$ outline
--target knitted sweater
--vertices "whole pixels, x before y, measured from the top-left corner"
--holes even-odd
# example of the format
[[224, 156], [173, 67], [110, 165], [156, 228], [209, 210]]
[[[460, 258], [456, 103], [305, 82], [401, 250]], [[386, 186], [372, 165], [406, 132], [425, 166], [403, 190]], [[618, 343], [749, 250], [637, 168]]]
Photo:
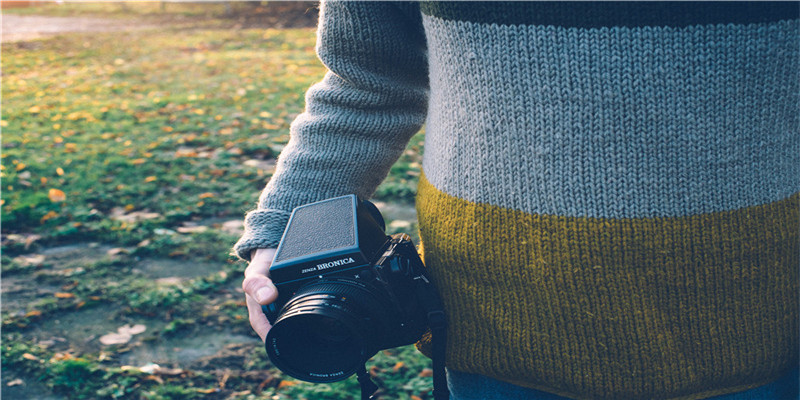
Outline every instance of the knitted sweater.
[[292, 123], [290, 140], [257, 206], [246, 218], [246, 232], [234, 249], [245, 259], [252, 248], [275, 247], [293, 207], [350, 192], [367, 199], [402, 152], [408, 139], [426, 122], [425, 149], [417, 203], [424, 258], [441, 293], [449, 319], [448, 367], [574, 398], [700, 398], [752, 388], [776, 378], [798, 360], [798, 273], [800, 246], [800, 120], [798, 110], [799, 31], [797, 3], [422, 3], [323, 3], [316, 51], [330, 72], [306, 93], [306, 110]]

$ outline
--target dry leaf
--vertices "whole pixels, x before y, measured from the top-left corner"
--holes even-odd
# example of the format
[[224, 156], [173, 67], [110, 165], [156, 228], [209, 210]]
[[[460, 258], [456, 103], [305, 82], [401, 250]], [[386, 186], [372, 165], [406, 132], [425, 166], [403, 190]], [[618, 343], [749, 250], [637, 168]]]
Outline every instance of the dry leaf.
[[107, 345], [120, 344], [124, 344], [130, 341], [133, 335], [140, 334], [146, 330], [146, 325], [138, 324], [133, 326], [125, 325], [117, 329], [117, 332], [104, 335], [99, 339], [101, 343]]
[[129, 254], [130, 250], [125, 248], [121, 248], [117, 247], [119, 248], [113, 248], [107, 251], [106, 254], [112, 256], [119, 254]]
[[39, 358], [29, 353], [25, 353], [21, 356], [24, 358], [28, 360], [37, 361], [39, 360]]
[[29, 255], [24, 255], [16, 257], [12, 260], [24, 266], [39, 266], [43, 264], [46, 258], [44, 255], [38, 254], [33, 254]]
[[15, 379], [7, 383], [7, 386], [11, 387], [25, 384], [23, 380], [18, 378], [19, 379]]
[[76, 296], [74, 295], [75, 294], [62, 292], [58, 292], [53, 295], [57, 298], [61, 298], [64, 299], [69, 298], [73, 298]]
[[432, 369], [426, 368], [419, 373], [419, 377], [431, 377], [433, 376], [433, 372]]
[[62, 202], [66, 200], [66, 196], [64, 192], [58, 189], [52, 188], [48, 191], [48, 195], [49, 199], [53, 202]]
[[58, 352], [53, 355], [53, 356], [50, 361], [52, 362], [55, 361], [71, 360], [76, 358], [73, 355], [67, 352]]
[[177, 230], [180, 233], [199, 233], [204, 232], [208, 230], [208, 226], [188, 226], [184, 227], [178, 227]]
[[43, 216], [40, 220], [40, 223], [44, 224], [43, 223], [50, 219], [57, 217], [58, 215], [59, 214], [54, 211], [49, 211], [48, 213]]
[[282, 380], [278, 386], [279, 390], [280, 389], [296, 385], [299, 382], [294, 381]]
[[146, 365], [139, 368], [138, 368], [141, 372], [151, 374], [156, 373], [160, 368], [159, 364], [150, 363]]

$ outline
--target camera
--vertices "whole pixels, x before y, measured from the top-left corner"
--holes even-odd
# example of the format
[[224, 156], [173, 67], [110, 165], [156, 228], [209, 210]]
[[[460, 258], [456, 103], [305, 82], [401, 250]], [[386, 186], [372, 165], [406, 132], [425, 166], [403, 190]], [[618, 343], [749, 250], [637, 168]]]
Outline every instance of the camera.
[[353, 195], [346, 195], [294, 208], [268, 273], [279, 292], [278, 300], [261, 308], [272, 326], [265, 340], [266, 350], [273, 364], [287, 374], [298, 379], [318, 383], [340, 381], [357, 372], [361, 383], [365, 362], [380, 350], [414, 343], [431, 327], [444, 327], [444, 315], [438, 295], [411, 239], [405, 234], [386, 235], [383, 219], [374, 205]]

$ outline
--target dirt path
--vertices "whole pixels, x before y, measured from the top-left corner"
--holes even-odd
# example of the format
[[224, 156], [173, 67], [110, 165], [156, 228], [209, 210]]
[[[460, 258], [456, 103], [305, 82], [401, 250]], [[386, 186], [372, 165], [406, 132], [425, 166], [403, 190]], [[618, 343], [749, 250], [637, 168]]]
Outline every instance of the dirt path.
[[134, 21], [88, 17], [59, 17], [28, 15], [3, 14], [2, 19], [2, 43], [16, 42], [40, 38], [70, 32], [109, 32], [153, 28], [157, 26]]

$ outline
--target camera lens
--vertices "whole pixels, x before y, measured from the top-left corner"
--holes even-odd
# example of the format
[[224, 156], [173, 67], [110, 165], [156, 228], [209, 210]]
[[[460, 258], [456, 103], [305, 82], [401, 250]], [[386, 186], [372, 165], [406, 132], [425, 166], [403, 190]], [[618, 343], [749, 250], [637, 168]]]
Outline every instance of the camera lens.
[[318, 323], [317, 322], [318, 329], [314, 332], [316, 336], [316, 342], [320, 344], [333, 345], [339, 345], [353, 339], [353, 336], [341, 322], [330, 317], [320, 316]]
[[362, 283], [342, 278], [321, 280], [301, 288], [282, 310], [268, 334], [265, 345], [272, 363], [290, 376], [310, 382], [330, 382], [342, 380], [353, 374], [361, 364], [379, 350], [374, 340], [382, 335], [383, 319], [390, 315], [386, 304], [372, 290]]

